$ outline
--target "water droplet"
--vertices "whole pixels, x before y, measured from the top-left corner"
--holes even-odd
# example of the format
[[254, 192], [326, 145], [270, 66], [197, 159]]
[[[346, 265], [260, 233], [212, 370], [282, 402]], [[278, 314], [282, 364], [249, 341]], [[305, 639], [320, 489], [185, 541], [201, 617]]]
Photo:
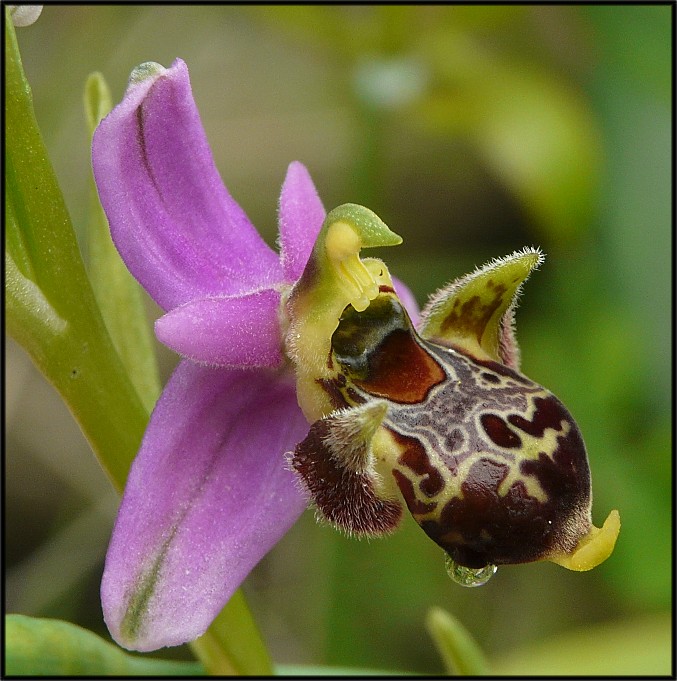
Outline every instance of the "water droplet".
[[446, 570], [451, 579], [462, 586], [471, 587], [481, 586], [487, 583], [492, 576], [496, 573], [497, 567], [491, 564], [481, 568], [475, 569], [456, 564], [448, 554], [445, 554], [445, 564]]

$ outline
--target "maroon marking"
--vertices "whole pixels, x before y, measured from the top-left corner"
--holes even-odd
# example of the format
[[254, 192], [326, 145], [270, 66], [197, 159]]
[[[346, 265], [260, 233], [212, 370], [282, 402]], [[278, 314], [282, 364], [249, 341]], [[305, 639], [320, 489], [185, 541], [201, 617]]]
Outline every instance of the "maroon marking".
[[395, 291], [394, 288], [386, 285], [380, 285], [379, 288], [379, 292], [382, 293], [393, 293], [394, 295]]
[[468, 357], [476, 364], [486, 368], [493, 372], [502, 376], [509, 377], [521, 384], [529, 386], [535, 385], [532, 381], [515, 370], [497, 361], [476, 358], [468, 353], [467, 351], [455, 347], [454, 349]]
[[473, 296], [462, 303], [460, 298], [456, 299], [450, 311], [441, 323], [440, 328], [441, 333], [446, 334], [452, 331], [456, 334], [463, 333], [469, 336], [473, 336], [480, 343], [487, 325], [496, 311], [501, 305], [503, 301], [503, 294], [507, 291], [507, 287], [502, 284], [486, 283], [487, 287], [494, 289], [496, 296], [489, 304], [483, 305], [479, 296]]
[[291, 466], [300, 476], [318, 509], [325, 518], [343, 530], [361, 535], [377, 536], [392, 531], [398, 524], [402, 515], [402, 506], [398, 502], [379, 498], [375, 492], [373, 480], [368, 474], [358, 473], [337, 461], [325, 443], [332, 430], [332, 418], [329, 417], [315, 422], [311, 427], [308, 435], [296, 448], [291, 458]]
[[520, 437], [511, 430], [503, 419], [497, 415], [489, 413], [490, 414], [483, 414], [480, 418], [481, 423], [487, 434], [496, 445], [506, 448], [515, 448], [520, 447], [522, 443]]
[[590, 496], [590, 475], [585, 446], [578, 428], [573, 424], [566, 436], [558, 436], [557, 446], [550, 458], [544, 452], [540, 452], [538, 459], [521, 461], [520, 470], [524, 475], [533, 475], [539, 482], [545, 494], [557, 504], [561, 513], [569, 513], [573, 507], [580, 506], [587, 507]]
[[547, 397], [535, 397], [534, 402], [536, 408], [532, 420], [530, 421], [519, 415], [510, 415], [507, 421], [529, 434], [538, 437], [542, 437], [546, 428], [553, 428], [557, 430], [561, 429], [561, 421], [565, 420], [573, 424], [573, 420], [564, 406], [552, 394]]
[[327, 379], [321, 378], [315, 380], [326, 392], [331, 402], [333, 409], [341, 409], [350, 406], [340, 389], [340, 381], [336, 379]]
[[542, 451], [537, 459], [523, 460], [520, 465], [521, 476], [532, 476], [538, 481], [546, 496], [544, 502], [530, 496], [524, 479], [516, 480], [502, 497], [497, 490], [509, 471], [508, 465], [482, 458], [472, 464], [461, 486], [462, 498], [454, 497], [447, 502], [436, 520], [426, 520], [420, 524], [428, 535], [446, 551], [459, 564], [474, 568], [490, 564], [522, 563], [538, 560], [556, 550], [566, 552], [572, 550], [578, 541], [589, 529], [590, 478], [585, 447], [577, 427], [572, 421], [572, 427], [566, 436], [560, 436], [551, 459]]
[[461, 485], [461, 489], [468, 502], [475, 507], [478, 512], [482, 511], [498, 497], [498, 487], [507, 476], [510, 470], [508, 465], [485, 458], [481, 458], [473, 463]]
[[472, 465], [461, 487], [463, 497], [450, 499], [443, 509], [438, 524], [426, 527], [428, 534], [449, 553], [457, 563], [475, 568], [490, 564], [525, 562], [535, 560], [544, 553], [544, 543], [549, 547], [549, 542], [545, 541], [551, 528], [546, 520], [552, 519], [552, 509], [529, 496], [522, 481], [515, 481], [505, 496], [499, 495], [498, 488], [508, 474], [509, 466], [487, 459], [481, 459]]
[[444, 480], [440, 472], [433, 467], [427, 477], [419, 482], [419, 487], [425, 495], [431, 498], [435, 496], [441, 492], [445, 485]]
[[392, 473], [396, 481], [409, 510], [414, 516], [421, 515], [431, 512], [436, 508], [437, 504], [433, 503], [426, 503], [422, 502], [418, 499], [412, 482], [406, 476], [396, 469], [392, 469]]
[[361, 395], [352, 387], [348, 386], [346, 390], [347, 395], [354, 405], [361, 404], [365, 403], [367, 400]]
[[405, 450], [398, 459], [398, 463], [410, 469], [419, 476], [426, 476], [419, 483], [419, 487], [425, 495], [432, 498], [441, 492], [445, 485], [444, 480], [440, 472], [431, 462], [422, 444], [416, 439], [404, 436], [393, 431], [389, 431], [400, 445], [405, 446]]
[[422, 402], [432, 388], [446, 380], [446, 376], [440, 364], [416, 342], [411, 331], [402, 329], [395, 329], [368, 355], [368, 368], [367, 377], [363, 380], [354, 379], [355, 384], [371, 394], [381, 397], [385, 397], [395, 402], [413, 404]]

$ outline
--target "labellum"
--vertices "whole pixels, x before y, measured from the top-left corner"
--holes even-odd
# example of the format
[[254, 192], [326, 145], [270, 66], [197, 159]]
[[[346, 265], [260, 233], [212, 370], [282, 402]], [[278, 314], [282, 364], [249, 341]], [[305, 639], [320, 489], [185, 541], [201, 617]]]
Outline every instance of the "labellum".
[[446, 287], [430, 298], [417, 331], [397, 296], [389, 273], [382, 260], [358, 258], [361, 247], [393, 245], [401, 241], [370, 210], [349, 203], [329, 212], [304, 274], [287, 297], [286, 308], [290, 322], [286, 348], [296, 368], [298, 402], [313, 426], [289, 458], [321, 516], [340, 529], [359, 536], [379, 536], [396, 529], [405, 505], [423, 530], [448, 555], [448, 569], [465, 585], [484, 583], [496, 565], [551, 560], [573, 570], [588, 570], [610, 556], [620, 527], [618, 512], [613, 510], [600, 530], [591, 524], [591, 480], [586, 450], [579, 428], [565, 406], [551, 392], [521, 374], [514, 330], [514, 309], [522, 284], [544, 258], [538, 250], [528, 249], [494, 261]]

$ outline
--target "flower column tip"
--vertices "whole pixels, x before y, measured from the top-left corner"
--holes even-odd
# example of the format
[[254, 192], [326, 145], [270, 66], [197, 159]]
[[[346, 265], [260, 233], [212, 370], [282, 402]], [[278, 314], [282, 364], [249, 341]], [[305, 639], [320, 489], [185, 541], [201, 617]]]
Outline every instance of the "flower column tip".
[[291, 290], [286, 301], [286, 312], [290, 322], [285, 341], [287, 352], [295, 365], [297, 373], [297, 396], [303, 410], [310, 423], [332, 411], [333, 407], [322, 389], [318, 388], [317, 381], [331, 373], [326, 364], [331, 349], [330, 340], [345, 309], [350, 305], [359, 312], [364, 311], [382, 290], [394, 291], [393, 282], [383, 261], [373, 258], [361, 260], [359, 255], [362, 248], [396, 245], [402, 242], [401, 237], [390, 230], [384, 222], [371, 210], [356, 204], [342, 204], [327, 214], [303, 273]]

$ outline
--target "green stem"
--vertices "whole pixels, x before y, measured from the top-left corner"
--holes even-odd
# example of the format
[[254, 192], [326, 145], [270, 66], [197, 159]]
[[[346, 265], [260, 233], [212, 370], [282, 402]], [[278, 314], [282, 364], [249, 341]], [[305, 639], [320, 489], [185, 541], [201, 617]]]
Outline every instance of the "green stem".
[[191, 644], [191, 648], [210, 675], [237, 675], [242, 674], [268, 676], [273, 674], [272, 662], [266, 649], [261, 640], [259, 631], [250, 613], [241, 591], [237, 591], [211, 625], [207, 632]]
[[[36, 365], [62, 396], [116, 489], [122, 491], [132, 461], [139, 447], [149, 416], [112, 342], [103, 320], [84, 266], [67, 209], [35, 118], [30, 87], [24, 74], [14, 28], [7, 10], [5, 15], [6, 131], [5, 175], [6, 199], [6, 275], [5, 280], [7, 329], [29, 354]], [[195, 653], [212, 673], [270, 674], [270, 659], [241, 593], [237, 591], [209, 630], [194, 646]]]
[[7, 323], [9, 331], [28, 352], [38, 367], [63, 397], [116, 488], [122, 490], [129, 467], [141, 441], [148, 415], [131, 383], [107, 332], [86, 274], [69, 215], [35, 118], [30, 87], [25, 77], [11, 20], [7, 19], [5, 56], [6, 70], [6, 143], [5, 166], [7, 234], [6, 265]]

